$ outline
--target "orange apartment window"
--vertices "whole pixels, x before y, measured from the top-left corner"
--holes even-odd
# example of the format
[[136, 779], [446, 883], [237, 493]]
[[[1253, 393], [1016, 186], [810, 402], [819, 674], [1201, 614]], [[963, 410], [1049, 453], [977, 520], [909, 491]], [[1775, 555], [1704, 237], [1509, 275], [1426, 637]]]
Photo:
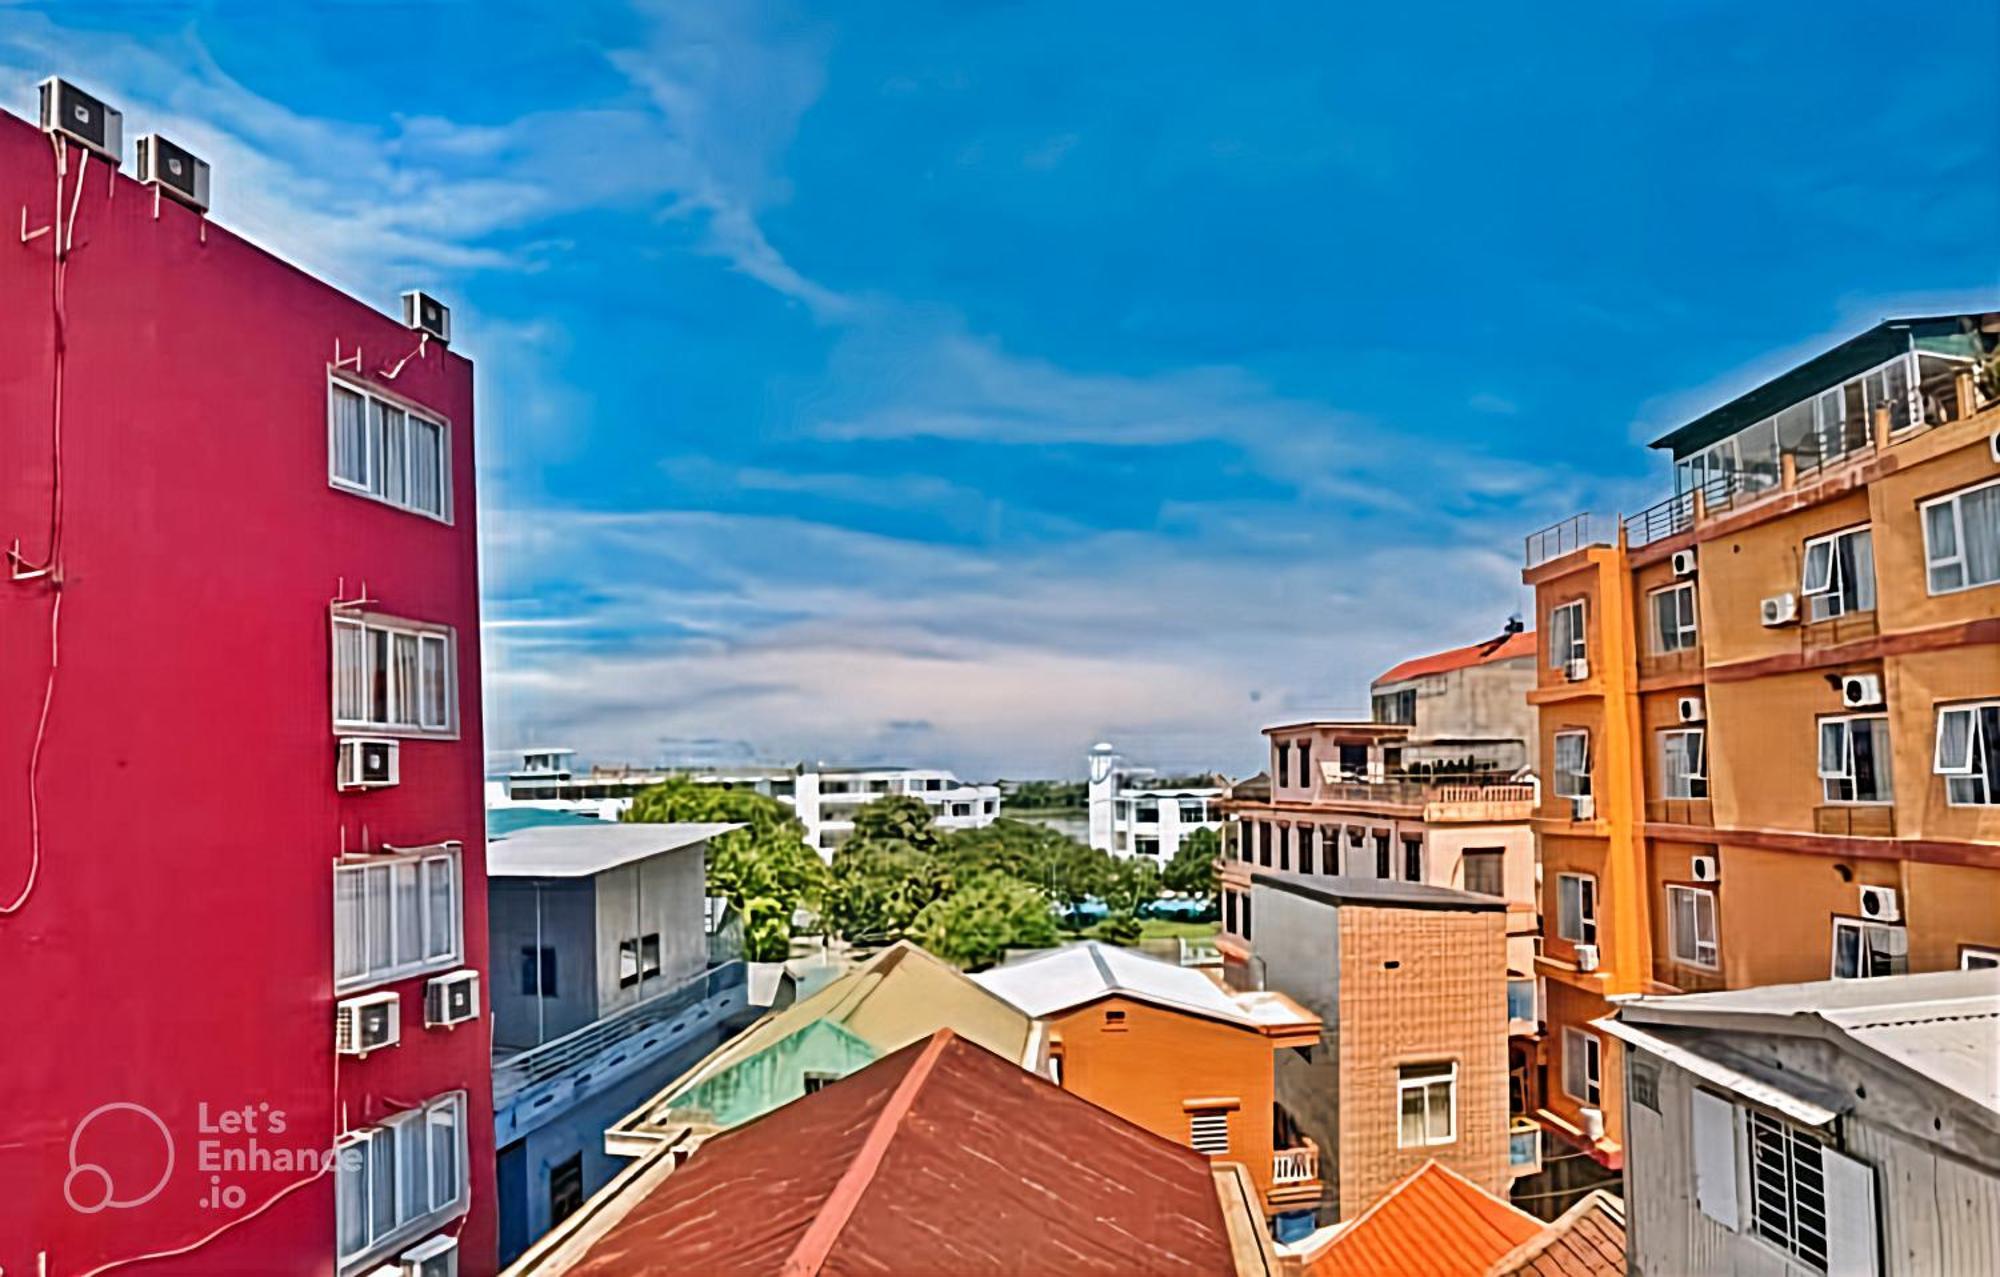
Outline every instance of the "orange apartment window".
[[1558, 731], [1553, 738], [1554, 756], [1553, 785], [1555, 796], [1571, 799], [1591, 797], [1589, 734], [1584, 730]]
[[1549, 656], [1551, 668], [1568, 669], [1572, 678], [1584, 677], [1578, 666], [1587, 663], [1587, 645], [1584, 600], [1578, 599], [1556, 606], [1551, 610], [1548, 629], [1550, 637]]
[[1718, 965], [1718, 947], [1715, 893], [1705, 888], [1670, 885], [1667, 889], [1670, 947], [1675, 962], [1713, 969]]
[[1579, 944], [1597, 944], [1597, 922], [1595, 909], [1596, 881], [1592, 876], [1565, 873], [1558, 876], [1557, 934], [1560, 938]]
[[1870, 527], [1863, 526], [1806, 541], [1801, 593], [1808, 599], [1810, 621], [1827, 620], [1852, 613], [1870, 611], [1875, 609], [1875, 578]]
[[1888, 719], [1885, 715], [1829, 717], [1819, 720], [1819, 773], [1826, 802], [1837, 804], [1878, 804], [1892, 802], [1891, 743]]
[[1692, 582], [1682, 582], [1653, 592], [1649, 596], [1652, 619], [1652, 648], [1655, 653], [1663, 655], [1694, 648], [1698, 641], [1696, 617], [1696, 591]]
[[1562, 1079], [1564, 1092], [1585, 1105], [1598, 1106], [1601, 1102], [1601, 1042], [1595, 1033], [1568, 1027], [1564, 1030]]
[[1939, 706], [1933, 771], [1946, 778], [1948, 802], [1953, 805], [2000, 805], [2000, 701], [1979, 704]]

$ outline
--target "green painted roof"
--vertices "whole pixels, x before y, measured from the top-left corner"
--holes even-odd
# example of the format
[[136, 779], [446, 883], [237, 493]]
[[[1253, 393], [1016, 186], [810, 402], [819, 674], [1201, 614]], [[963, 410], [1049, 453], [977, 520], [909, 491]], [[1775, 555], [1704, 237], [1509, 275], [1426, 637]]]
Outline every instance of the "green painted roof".
[[1911, 349], [1963, 356], [1978, 354], [1991, 342], [1981, 343], [1981, 327], [1995, 317], [1972, 314], [1888, 319], [1654, 440], [1651, 447], [1670, 449], [1676, 461]]

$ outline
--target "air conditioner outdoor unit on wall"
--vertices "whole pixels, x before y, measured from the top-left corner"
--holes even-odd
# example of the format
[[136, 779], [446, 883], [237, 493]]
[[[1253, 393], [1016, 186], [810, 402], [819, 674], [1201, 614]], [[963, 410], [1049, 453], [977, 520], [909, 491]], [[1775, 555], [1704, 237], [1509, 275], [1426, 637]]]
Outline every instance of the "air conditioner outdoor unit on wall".
[[1696, 552], [1690, 549], [1673, 552], [1671, 562], [1673, 574], [1677, 577], [1683, 578], [1695, 575], [1698, 563]]
[[441, 343], [449, 343], [451, 333], [450, 309], [439, 301], [422, 291], [412, 290], [403, 293], [404, 322], [407, 327], [427, 334]]
[[1842, 705], [1847, 708], [1872, 708], [1882, 705], [1883, 699], [1880, 675], [1845, 675], [1841, 680]]
[[1719, 869], [1717, 857], [1710, 855], [1696, 855], [1691, 858], [1691, 875], [1696, 882], [1716, 882], [1719, 878]]
[[122, 162], [122, 114], [99, 99], [56, 77], [49, 77], [40, 83], [40, 128], [82, 146], [117, 168]]
[[142, 184], [153, 185], [178, 200], [204, 213], [210, 208], [209, 188], [210, 165], [154, 132], [137, 141], [137, 178]]
[[1598, 946], [1594, 944], [1578, 944], [1574, 946], [1575, 964], [1579, 972], [1593, 972], [1598, 968], [1600, 955]]
[[392, 739], [360, 738], [343, 738], [339, 743], [339, 760], [336, 785], [339, 790], [369, 789], [394, 786], [399, 783], [399, 764], [400, 742]]
[[1585, 681], [1589, 676], [1589, 663], [1587, 658], [1576, 658], [1567, 662], [1565, 669], [1567, 680], [1572, 682]]
[[1705, 708], [1704, 699], [1700, 696], [1683, 696], [1678, 699], [1678, 716], [1681, 723], [1698, 723], [1705, 720]]
[[475, 969], [450, 973], [432, 978], [426, 985], [425, 1022], [428, 1027], [450, 1027], [476, 1018], [479, 1013], [479, 975]]
[[458, 1270], [456, 1238], [440, 1234], [403, 1253], [398, 1259], [402, 1277], [457, 1277]]
[[1797, 596], [1788, 592], [1763, 599], [1760, 605], [1760, 620], [1765, 627], [1776, 627], [1792, 623], [1797, 619], [1798, 611]]
[[345, 999], [336, 1004], [336, 1049], [339, 1054], [364, 1056], [373, 1050], [396, 1045], [400, 1037], [400, 997], [392, 991]]
[[1572, 819], [1580, 821], [1595, 819], [1594, 797], [1587, 795], [1571, 798]]
[[1595, 1142], [1604, 1140], [1605, 1134], [1605, 1123], [1602, 1108], [1586, 1106], [1579, 1109], [1579, 1115], [1582, 1121], [1583, 1131], [1587, 1138]]
[[1864, 918], [1878, 922], [1896, 922], [1900, 920], [1898, 895], [1895, 888], [1863, 885], [1859, 889], [1859, 911]]

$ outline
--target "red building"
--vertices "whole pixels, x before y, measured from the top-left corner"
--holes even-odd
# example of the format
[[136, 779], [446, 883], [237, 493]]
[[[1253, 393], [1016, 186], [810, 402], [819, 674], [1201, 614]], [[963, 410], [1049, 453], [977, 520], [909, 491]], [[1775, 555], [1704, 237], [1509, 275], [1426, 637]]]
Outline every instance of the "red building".
[[[144, 1274], [369, 1274], [421, 1254], [475, 1276], [495, 1267], [489, 1027], [475, 979], [487, 964], [471, 363], [459, 354], [204, 219], [96, 155], [0, 112], [0, 208], [11, 231], [0, 247], [0, 553], [0, 746], [0, 1270], [81, 1277], [166, 1251]], [[340, 787], [363, 778], [355, 739], [394, 742], [393, 785]], [[356, 998], [348, 1046], [337, 1051], [337, 1002]], [[388, 748], [369, 748], [369, 778], [387, 780]]]

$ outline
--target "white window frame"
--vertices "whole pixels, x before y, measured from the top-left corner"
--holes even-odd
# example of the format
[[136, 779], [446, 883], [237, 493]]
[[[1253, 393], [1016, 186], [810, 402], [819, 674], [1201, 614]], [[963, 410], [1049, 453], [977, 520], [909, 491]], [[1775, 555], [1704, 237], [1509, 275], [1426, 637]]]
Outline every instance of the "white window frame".
[[[461, 847], [448, 842], [403, 855], [358, 857], [337, 862], [334, 868], [334, 989], [338, 995], [427, 973], [453, 969], [463, 963], [465, 900]], [[397, 931], [398, 892], [407, 887], [414, 892], [418, 931], [413, 954], [401, 953]], [[450, 914], [441, 937], [431, 910], [431, 890], [439, 874], [448, 875]], [[358, 965], [350, 962], [342, 941], [352, 927], [343, 912], [350, 907], [360, 909]], [[386, 881], [386, 915], [377, 919], [371, 912], [371, 878]], [[369, 961], [379, 926], [384, 937], [389, 961], [376, 966]], [[343, 880], [355, 883], [351, 907], [343, 901]]]
[[[1663, 655], [1694, 649], [1699, 643], [1698, 608], [1696, 588], [1692, 582], [1682, 581], [1653, 591], [1648, 595], [1654, 655]], [[1676, 597], [1674, 629], [1670, 635], [1663, 623], [1660, 609], [1663, 601], [1670, 596]], [[1685, 616], [1678, 600], [1685, 597]]]
[[[336, 733], [456, 739], [459, 730], [457, 636], [453, 627], [360, 612], [336, 613], [331, 624], [331, 670], [333, 727]], [[385, 672], [384, 719], [372, 718], [374, 644], [371, 635], [385, 633], [388, 664]], [[417, 686], [405, 696], [396, 656], [399, 640], [415, 641]], [[343, 637], [359, 634], [359, 664], [357, 668], [343, 656]], [[407, 722], [399, 718], [400, 704], [407, 699], [414, 712]], [[351, 703], [360, 707], [363, 717], [346, 711]], [[442, 691], [441, 704], [436, 703], [433, 691]], [[436, 674], [431, 667], [433, 654], [438, 662]], [[350, 687], [349, 680], [358, 680], [358, 687]]]
[[[1994, 792], [1987, 782], [1986, 750], [2000, 746], [2000, 741], [1989, 746], [1980, 727], [1984, 711], [2000, 707], [2000, 701], [1988, 700], [1937, 705], [1932, 772], [1946, 780], [1947, 805], [1973, 807], [2000, 805], [2000, 792]], [[1968, 719], [1964, 762], [1947, 761], [1945, 724], [1949, 715], [1964, 714]], [[1960, 798], [1965, 793], [1974, 794], [1972, 798]]]
[[[1560, 1083], [1565, 1094], [1584, 1105], [1602, 1108], [1602, 1039], [1594, 1032], [1568, 1025], [1563, 1032], [1563, 1058]], [[1571, 1061], [1581, 1061], [1583, 1093], [1571, 1089]]]
[[[1552, 738], [1552, 786], [1554, 794], [1561, 798], [1589, 797], [1592, 793], [1590, 763], [1590, 733], [1583, 729], [1557, 731]], [[1563, 753], [1563, 742], [1567, 739], [1581, 739], [1581, 768], [1567, 770], [1559, 764]], [[1565, 777], [1577, 777], [1577, 785], [1568, 790], [1564, 788]]]
[[[1829, 970], [1833, 979], [1870, 979], [1906, 973], [1908, 968], [1908, 933], [1905, 925], [1880, 922], [1874, 920], [1836, 916], [1833, 920]], [[1844, 930], [1857, 932], [1856, 947], [1856, 971], [1851, 974], [1843, 974], [1839, 969], [1841, 947], [1840, 936]], [[1873, 974], [1867, 970], [1869, 954], [1878, 952], [1890, 958], [1902, 958], [1902, 969]]]
[[[1588, 659], [1586, 599], [1579, 598], [1551, 607], [1548, 631], [1550, 635], [1550, 668], [1565, 668], [1570, 661]], [[1555, 637], [1558, 632], [1557, 616], [1573, 610], [1574, 614], [1567, 651], [1558, 646]]]
[[[1962, 499], [1971, 494], [2000, 487], [2000, 480], [1990, 480], [1953, 491], [1919, 503], [1919, 519], [1925, 546], [1927, 592], [1933, 596], [1958, 593], [2000, 584], [2000, 577], [1985, 581], [1970, 582]], [[1931, 510], [1948, 506], [1950, 513], [1953, 551], [1941, 556], [1932, 542]], [[1942, 587], [1936, 584], [1936, 574], [1942, 568], [1956, 568], [1960, 584]]]
[[[1875, 610], [1877, 605], [1871, 525], [1862, 523], [1804, 541], [1801, 565], [1801, 595], [1807, 602], [1808, 621], [1817, 622]], [[1850, 609], [1843, 599], [1845, 581], [1840, 568], [1839, 550], [1841, 542], [1861, 535], [1869, 538], [1869, 563], [1870, 579], [1867, 583], [1868, 598], [1864, 606], [1858, 585], [1855, 605]], [[1818, 589], [1813, 588], [1813, 551], [1820, 546], [1826, 546], [1826, 580]], [[1828, 600], [1839, 609], [1834, 610], [1822, 600]]]
[[[1669, 885], [1666, 889], [1670, 955], [1676, 963], [1712, 970], [1719, 968], [1719, 936], [1716, 894], [1710, 888], [1682, 885]], [[1683, 898], [1688, 899], [1694, 922], [1693, 935], [1684, 935], [1680, 925], [1681, 911], [1678, 905]], [[1702, 937], [1702, 922], [1705, 914], [1707, 938]]]
[[[1888, 762], [1887, 785], [1881, 787], [1880, 797], [1865, 798], [1859, 797], [1843, 798], [1837, 796], [1836, 786], [1844, 783], [1851, 787], [1856, 785], [1853, 738], [1855, 723], [1881, 723], [1886, 737], [1888, 726], [1888, 715], [1879, 712], [1845, 715], [1823, 716], [1817, 720], [1817, 773], [1822, 782], [1823, 799], [1827, 804], [1845, 806], [1874, 806], [1893, 805], [1894, 799], [1893, 753], [1877, 755]], [[1830, 758], [1827, 746], [1828, 728], [1839, 728], [1838, 757]], [[1878, 762], [1877, 773], [1878, 786], [1885, 777], [1883, 768]]]
[[[1660, 777], [1664, 798], [1685, 800], [1706, 799], [1708, 795], [1705, 746], [1705, 729], [1697, 726], [1661, 730], [1658, 734]], [[1684, 772], [1669, 769], [1676, 754], [1669, 743], [1677, 738], [1692, 741], [1691, 747], [1684, 744], [1679, 755], [1691, 762], [1692, 770]]]
[[[1597, 944], [1598, 927], [1595, 907], [1597, 891], [1597, 883], [1594, 875], [1565, 872], [1557, 874], [1557, 914], [1556, 921], [1558, 937], [1574, 944]], [[1575, 895], [1576, 926], [1573, 934], [1564, 916], [1565, 890], [1573, 890]]]
[[[347, 1133], [336, 1144], [336, 1251], [343, 1243], [341, 1221], [346, 1213], [342, 1206], [358, 1192], [366, 1239], [358, 1250], [338, 1253], [338, 1262], [343, 1273], [360, 1269], [467, 1212], [470, 1182], [467, 1091], [450, 1091], [378, 1124]], [[421, 1142], [423, 1172], [427, 1181], [426, 1208], [406, 1215], [402, 1192], [405, 1173], [417, 1159], [412, 1139]], [[387, 1159], [393, 1180], [387, 1221], [376, 1221], [374, 1171], [378, 1155]], [[445, 1130], [451, 1140], [456, 1183], [439, 1185], [439, 1130]]]
[[[452, 437], [450, 423], [438, 414], [387, 394], [367, 383], [330, 372], [327, 395], [328, 480], [331, 487], [448, 525], [454, 522], [451, 473]], [[436, 512], [414, 503], [411, 496], [417, 431], [410, 426], [415, 420], [437, 428], [439, 508]], [[340, 391], [360, 395], [364, 475], [358, 480], [338, 472], [337, 404]], [[391, 496], [374, 426], [376, 412], [392, 410], [404, 417], [401, 433], [401, 499]]]
[[[1410, 1062], [1398, 1066], [1397, 1085], [1397, 1144], [1398, 1148], [1437, 1146], [1456, 1142], [1456, 1087], [1459, 1069], [1456, 1061]], [[1424, 1130], [1422, 1137], [1414, 1140], [1407, 1138], [1403, 1128], [1405, 1098], [1412, 1092], [1420, 1093]], [[1432, 1088], [1443, 1087], [1445, 1094], [1445, 1129], [1442, 1134], [1432, 1131], [1430, 1124]], [[1413, 1076], [1407, 1075], [1411, 1069], [1434, 1070]]]

